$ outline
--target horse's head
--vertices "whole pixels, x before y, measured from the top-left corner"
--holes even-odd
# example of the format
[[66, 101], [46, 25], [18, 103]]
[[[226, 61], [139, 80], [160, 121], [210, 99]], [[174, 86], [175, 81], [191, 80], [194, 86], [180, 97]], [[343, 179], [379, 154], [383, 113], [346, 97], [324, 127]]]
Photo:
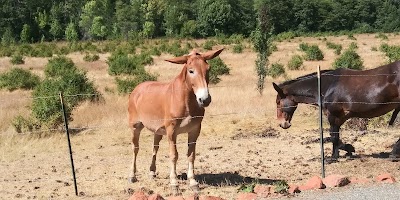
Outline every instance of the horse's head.
[[209, 79], [209, 73], [210, 65], [205, 61], [212, 59], [220, 54], [224, 49], [222, 49], [200, 53], [195, 50], [193, 50], [190, 54], [170, 59], [166, 60], [166, 61], [178, 64], [184, 64], [183, 70], [185, 70], [186, 83], [187, 83], [189, 88], [193, 91], [196, 97], [197, 102], [200, 107], [207, 107], [211, 102], [211, 97], [209, 93], [208, 87]]
[[274, 83], [273, 84], [274, 89], [278, 92], [276, 99], [277, 109], [277, 118], [279, 122], [279, 126], [284, 129], [288, 129], [291, 125], [291, 120], [294, 113], [297, 108], [298, 103], [293, 100], [293, 96], [288, 95], [284, 93], [284, 92], [279, 86]]

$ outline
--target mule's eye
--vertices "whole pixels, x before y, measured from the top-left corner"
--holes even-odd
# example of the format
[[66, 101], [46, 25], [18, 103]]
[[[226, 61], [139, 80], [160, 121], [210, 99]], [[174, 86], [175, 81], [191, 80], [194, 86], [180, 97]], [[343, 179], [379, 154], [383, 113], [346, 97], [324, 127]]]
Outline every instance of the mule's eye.
[[190, 74], [194, 74], [194, 70], [192, 69], [190, 69], [188, 70]]

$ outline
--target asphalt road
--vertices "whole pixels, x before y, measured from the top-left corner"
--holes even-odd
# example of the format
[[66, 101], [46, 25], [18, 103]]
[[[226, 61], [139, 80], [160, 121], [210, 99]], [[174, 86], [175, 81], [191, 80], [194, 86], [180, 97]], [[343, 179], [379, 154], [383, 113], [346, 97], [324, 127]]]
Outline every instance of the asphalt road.
[[392, 184], [386, 184], [382, 183], [380, 184], [375, 184], [363, 186], [347, 186], [339, 188], [335, 188], [319, 190], [309, 191], [305, 191], [298, 194], [294, 197], [288, 199], [298, 200], [297, 199], [302, 200], [306, 199], [315, 200], [400, 200], [400, 183]]

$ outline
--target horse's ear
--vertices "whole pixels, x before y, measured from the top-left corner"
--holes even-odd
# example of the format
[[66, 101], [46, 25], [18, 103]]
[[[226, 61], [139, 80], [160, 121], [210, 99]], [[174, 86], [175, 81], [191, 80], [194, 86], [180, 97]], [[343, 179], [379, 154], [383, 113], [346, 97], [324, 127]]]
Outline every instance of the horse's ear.
[[188, 59], [188, 55], [184, 55], [184, 56], [177, 57], [169, 59], [164, 60], [166, 61], [177, 64], [184, 64], [186, 63]]
[[276, 90], [278, 94], [281, 98], [285, 98], [286, 96], [283, 91], [278, 85], [273, 82], [274, 83], [272, 83], [275, 90]]
[[222, 49], [211, 51], [209, 51], [201, 54], [201, 55], [205, 60], [209, 60], [212, 59], [220, 54], [224, 49], [225, 48], [220, 48]]

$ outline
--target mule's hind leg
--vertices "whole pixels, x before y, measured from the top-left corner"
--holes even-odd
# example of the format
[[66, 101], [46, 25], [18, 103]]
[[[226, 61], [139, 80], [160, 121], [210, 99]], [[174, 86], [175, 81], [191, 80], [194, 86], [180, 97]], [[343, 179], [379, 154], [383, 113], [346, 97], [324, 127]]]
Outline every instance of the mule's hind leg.
[[139, 139], [140, 133], [144, 126], [143, 125], [141, 122], [138, 122], [132, 125], [132, 144], [133, 154], [131, 170], [129, 177], [129, 181], [132, 183], [137, 181], [136, 174], [137, 169], [136, 167], [136, 163], [137, 155], [139, 151]]
[[155, 178], [156, 176], [156, 158], [159, 147], [159, 144], [162, 138], [162, 135], [154, 134], [154, 142], [153, 149], [152, 162], [150, 168], [150, 178]]
[[389, 122], [389, 126], [392, 126], [393, 125], [396, 118], [400, 110], [400, 108], [396, 108], [393, 112], [391, 118]]

